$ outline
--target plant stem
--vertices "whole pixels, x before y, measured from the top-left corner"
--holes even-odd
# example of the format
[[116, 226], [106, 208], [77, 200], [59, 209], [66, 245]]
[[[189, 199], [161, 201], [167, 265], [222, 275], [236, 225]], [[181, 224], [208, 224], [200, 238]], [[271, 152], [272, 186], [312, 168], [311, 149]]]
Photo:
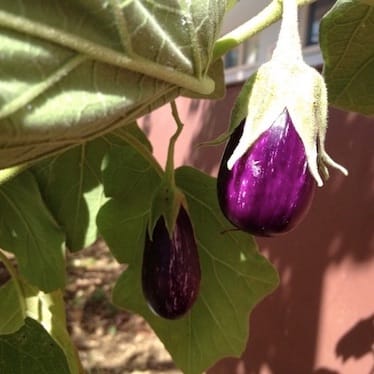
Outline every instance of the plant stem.
[[171, 182], [173, 186], [175, 186], [174, 175], [174, 155], [175, 145], [178, 138], [182, 131], [184, 125], [180, 119], [176, 104], [174, 100], [169, 104], [171, 104], [172, 114], [174, 119], [177, 126], [177, 129], [169, 141], [169, 145], [166, 165], [165, 168], [166, 178]]
[[[62, 291], [58, 289], [50, 293], [46, 294], [40, 297], [40, 301], [47, 310], [51, 313], [51, 317], [46, 319], [45, 317], [40, 320], [41, 324], [46, 328], [49, 333], [63, 351], [67, 360], [71, 373], [84, 374], [84, 370], [81, 362], [79, 356], [77, 349], [74, 345], [70, 336], [67, 330], [65, 303]], [[44, 316], [48, 316], [47, 312]]]
[[[222, 37], [216, 41], [213, 52], [213, 60], [220, 58], [230, 50], [238, 46], [248, 39], [277, 21], [282, 17], [282, 0], [273, 0], [270, 4], [254, 17]], [[316, 0], [295, 0], [299, 6], [314, 2]]]

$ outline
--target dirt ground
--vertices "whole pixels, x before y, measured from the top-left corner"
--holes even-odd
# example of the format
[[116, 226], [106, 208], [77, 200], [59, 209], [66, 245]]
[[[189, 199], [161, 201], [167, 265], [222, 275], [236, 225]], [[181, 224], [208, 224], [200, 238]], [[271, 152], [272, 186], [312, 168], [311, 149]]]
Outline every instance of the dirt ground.
[[117, 309], [110, 302], [110, 294], [116, 280], [124, 267], [116, 262], [103, 242], [100, 241], [93, 246], [75, 254], [68, 254], [68, 282], [65, 296], [67, 307], [67, 313], [68, 327], [73, 340], [79, 351], [80, 358], [87, 373], [98, 374], [117, 374], [134, 373], [153, 374], [157, 373], [178, 374], [182, 372], [176, 369], [168, 353], [160, 341], [141, 316]]
[[[110, 303], [111, 291], [116, 280], [125, 267], [114, 260], [106, 246], [102, 241], [98, 241], [95, 245], [73, 254], [69, 253], [67, 257], [67, 265], [68, 279], [65, 296], [68, 329], [75, 345], [78, 349], [83, 366], [88, 374], [154, 374], [158, 373], [173, 374], [182, 374], [180, 370], [176, 369], [170, 356], [160, 341], [142, 317], [119, 309]], [[0, 260], [0, 286], [6, 282], [10, 277], [4, 266]], [[14, 258], [11, 254], [9, 258], [16, 268]]]

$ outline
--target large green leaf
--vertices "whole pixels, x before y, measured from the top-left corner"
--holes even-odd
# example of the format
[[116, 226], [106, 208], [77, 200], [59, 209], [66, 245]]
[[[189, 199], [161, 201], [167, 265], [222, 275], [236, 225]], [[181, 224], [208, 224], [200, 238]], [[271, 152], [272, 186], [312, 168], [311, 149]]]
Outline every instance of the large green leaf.
[[0, 247], [16, 255], [21, 274], [32, 284], [44, 291], [48, 292], [58, 288], [63, 288], [65, 284], [65, 264], [63, 252], [64, 246], [64, 235], [46, 207], [41, 197], [38, 186], [34, 177], [30, 172], [26, 171], [0, 186]]
[[322, 18], [320, 29], [320, 42], [325, 64], [324, 69], [324, 74], [327, 84], [330, 104], [346, 110], [355, 111], [370, 115], [374, 115], [374, 4], [369, 5], [369, 1], [347, 0], [338, 0], [333, 8]]
[[[141, 282], [141, 270], [144, 240], [132, 241], [123, 223], [136, 214], [126, 211], [126, 205], [115, 210], [115, 198], [112, 208], [103, 213], [103, 222], [110, 221], [113, 229], [102, 231], [105, 239], [115, 251], [124, 250], [123, 259], [129, 263], [128, 269], [122, 274], [115, 287], [113, 294], [113, 301], [121, 307], [132, 310], [144, 316], [168, 349], [176, 363], [186, 374], [200, 373], [220, 358], [233, 355], [239, 356], [244, 349], [248, 336], [248, 316], [252, 308], [264, 297], [276, 287], [278, 280], [277, 274], [268, 261], [257, 252], [255, 244], [251, 237], [243, 233], [225, 230], [232, 228], [221, 213], [216, 200], [215, 179], [191, 168], [182, 168], [177, 171], [177, 184], [185, 192], [198, 243], [202, 272], [202, 281], [200, 294], [193, 308], [184, 318], [173, 321], [165, 320], [154, 315], [147, 306], [146, 300], [142, 297]], [[144, 233], [146, 216], [144, 219], [133, 222], [132, 230]], [[133, 199], [139, 199], [134, 188], [131, 195]], [[117, 224], [121, 228], [114, 229]]]
[[[130, 140], [138, 143], [149, 151], [151, 146], [144, 134], [135, 123], [134, 123], [89, 142], [85, 142], [80, 145], [57, 156], [42, 161], [33, 166], [33, 171], [38, 181], [44, 201], [65, 232], [67, 245], [70, 250], [75, 251], [87, 246], [96, 240], [98, 235], [96, 223], [97, 212], [106, 200], [103, 189], [101, 172], [102, 164], [108, 153], [113, 149], [121, 149]], [[124, 151], [121, 163], [127, 164], [132, 156], [131, 148], [125, 146], [124, 150], [129, 150], [128, 154]]]
[[[71, 373], [83, 373], [83, 372], [77, 351], [70, 338], [66, 325], [66, 321], [65, 306], [62, 292], [61, 290], [57, 290], [50, 293], [45, 293], [28, 284], [23, 279], [18, 279], [22, 288], [22, 295], [24, 299], [25, 315], [37, 321], [41, 324], [51, 337], [59, 346], [62, 350], [66, 359]], [[35, 339], [34, 344], [38, 346], [40, 343], [37, 338], [32, 337], [29, 339]]]
[[[71, 0], [60, 2], [39, 0], [20, 2], [9, 0], [2, 0], [0, 14], [0, 123], [2, 131], [0, 137], [0, 168], [36, 159], [112, 130], [117, 127], [120, 119], [128, 123], [177, 96], [182, 89], [204, 95], [214, 92], [214, 80], [208, 77], [213, 45], [219, 34], [219, 30], [226, 6], [226, 1], [214, 0], [179, 1], [175, 0], [132, 0], [128, 1], [112, 0]], [[213, 79], [222, 81], [223, 74], [222, 70], [214, 72]]]
[[24, 311], [21, 304], [16, 282], [15, 280], [11, 279], [7, 283], [0, 287], [0, 301], [1, 299], [0, 308], [0, 335], [13, 333], [23, 326], [25, 316]]
[[[56, 290], [50, 293], [45, 293], [28, 283], [25, 279], [20, 276], [18, 272], [0, 249], [0, 259], [3, 261], [11, 275], [11, 279], [4, 285], [0, 289], [0, 297], [2, 302], [0, 304], [0, 336], [12, 334], [18, 331], [25, 323], [25, 318], [30, 317], [34, 320], [39, 322], [62, 349], [66, 357], [71, 373], [79, 373], [83, 371], [75, 348], [71, 341], [66, 325], [65, 307], [61, 290]], [[0, 358], [0, 365], [11, 366], [13, 357], [7, 356], [6, 363], [2, 363]], [[34, 339], [33, 344], [37, 345], [41, 344], [36, 336], [30, 337], [30, 341]], [[17, 350], [21, 348], [22, 341], [13, 348]]]
[[129, 146], [120, 146], [112, 148], [107, 157], [106, 163], [103, 172], [103, 178], [106, 194], [113, 197], [101, 208], [97, 217], [97, 222], [100, 232], [103, 236], [110, 247], [111, 251], [118, 261], [124, 263], [132, 263], [134, 254], [135, 256], [138, 249], [142, 250], [153, 195], [160, 183], [160, 176], [148, 161], [141, 156], [136, 150]]
[[40, 374], [44, 373], [65, 374], [72, 374], [69, 369], [68, 364], [63, 352], [41, 325], [31, 318], [27, 318], [23, 327], [18, 331], [9, 335], [0, 335], [0, 372], [10, 374]]
[[33, 171], [38, 181], [44, 201], [66, 234], [66, 245], [71, 251], [79, 250], [93, 242], [97, 237], [95, 221], [97, 211], [105, 200], [101, 183], [100, 169], [102, 160], [109, 145], [101, 138], [95, 141], [84, 143], [59, 155], [41, 162], [34, 167]]

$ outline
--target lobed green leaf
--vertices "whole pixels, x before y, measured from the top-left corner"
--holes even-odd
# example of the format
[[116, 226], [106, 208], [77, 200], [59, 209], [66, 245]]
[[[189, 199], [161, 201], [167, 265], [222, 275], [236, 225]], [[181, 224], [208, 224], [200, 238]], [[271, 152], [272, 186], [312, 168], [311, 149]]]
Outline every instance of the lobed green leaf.
[[107, 196], [114, 197], [106, 202], [100, 210], [97, 216], [97, 224], [101, 233], [109, 246], [113, 254], [119, 262], [126, 263], [133, 263], [133, 257], [139, 248], [143, 248], [150, 210], [154, 194], [160, 183], [160, 176], [148, 161], [141, 156], [136, 150], [129, 146], [122, 147], [118, 146], [112, 148], [107, 157], [103, 172], [103, 178], [104, 188]]
[[[69, 373], [81, 373], [83, 372], [77, 351], [71, 340], [67, 329], [65, 307], [62, 291], [60, 290], [56, 290], [50, 293], [45, 293], [27, 283], [22, 279], [18, 279], [22, 287], [23, 295], [24, 299], [26, 316], [31, 318], [39, 323], [46, 331], [54, 341], [62, 349], [68, 364], [70, 370]], [[34, 340], [34, 344], [38, 346], [41, 343], [34, 337], [29, 338]], [[27, 319], [25, 321], [27, 325]]]
[[93, 243], [97, 239], [96, 214], [106, 200], [103, 189], [102, 182], [101, 168], [107, 154], [114, 147], [127, 145], [122, 136], [126, 134], [138, 138], [149, 148], [149, 144], [144, 135], [135, 123], [89, 142], [84, 142], [80, 145], [60, 154], [37, 163], [32, 169], [37, 179], [45, 202], [64, 231], [67, 237], [66, 242], [68, 248], [74, 252]]
[[[3, 341], [9, 345], [12, 338], [11, 333], [14, 336], [21, 334], [24, 330], [28, 318], [37, 321], [47, 331], [50, 336], [60, 347], [64, 353], [71, 373], [82, 373], [82, 368], [75, 348], [73, 345], [66, 327], [66, 323], [65, 306], [61, 290], [56, 290], [50, 293], [45, 293], [26, 282], [26, 280], [19, 275], [16, 269], [10, 270], [12, 278], [5, 285], [0, 288], [0, 295], [2, 302], [0, 305], [0, 373], [2, 367], [11, 367], [14, 357], [11, 355], [1, 358], [1, 336], [6, 335]], [[43, 349], [37, 335], [29, 336], [29, 343]], [[17, 346], [13, 347], [13, 352], [22, 349], [20, 341]], [[13, 267], [9, 262], [7, 267]], [[1, 255], [3, 262], [5, 257]]]
[[374, 114], [374, 16], [374, 6], [367, 1], [349, 0], [338, 0], [332, 9], [323, 17], [320, 27], [320, 42], [324, 60], [324, 75], [328, 87], [329, 103], [345, 110], [354, 111], [369, 115]]
[[32, 173], [26, 171], [0, 186], [0, 247], [15, 254], [21, 274], [32, 284], [47, 292], [64, 287], [65, 283], [64, 235], [60, 228], [43, 202], [37, 183]]
[[21, 328], [24, 324], [25, 314], [19, 299], [19, 295], [15, 281], [16, 280], [10, 279], [8, 282], [0, 287], [0, 301], [1, 299], [0, 308], [0, 335], [10, 334], [15, 332]]
[[0, 373], [25, 374], [39, 374], [43, 373], [66, 374], [71, 374], [66, 358], [62, 350], [39, 323], [30, 318], [27, 318], [23, 327], [18, 331], [12, 334], [6, 335], [0, 335]]
[[[111, 209], [103, 207], [101, 226], [110, 220], [112, 228], [102, 230], [104, 238], [116, 253], [121, 251], [123, 260], [129, 264], [128, 268], [120, 277], [114, 289], [113, 300], [120, 307], [134, 311], [144, 316], [168, 349], [177, 365], [187, 374], [200, 373], [220, 358], [230, 355], [240, 355], [244, 349], [248, 336], [248, 316], [253, 306], [274, 289], [278, 283], [277, 273], [265, 258], [258, 254], [254, 241], [245, 233], [226, 231], [232, 228], [221, 213], [216, 200], [215, 187], [215, 179], [191, 168], [182, 168], [177, 171], [176, 178], [177, 184], [185, 193], [197, 240], [202, 271], [202, 282], [199, 296], [191, 311], [181, 319], [173, 321], [165, 320], [153, 314], [148, 307], [146, 301], [142, 295], [141, 280], [141, 272], [145, 226], [147, 219], [147, 209], [138, 221], [132, 221], [131, 231], [126, 229], [129, 215], [124, 204], [122, 210], [117, 199], [109, 202]], [[131, 232], [140, 232], [138, 239], [134, 241]], [[134, 189], [130, 199], [140, 199]]]
[[128, 1], [72, 0], [57, 3], [40, 0], [16, 2], [12, 0], [2, 0], [0, 12], [0, 124], [2, 130], [0, 137], [0, 168], [36, 160], [106, 133], [134, 120], [178, 96], [183, 91], [208, 97], [218, 95], [215, 91], [215, 79], [222, 87], [223, 69], [209, 71], [213, 46], [218, 36], [222, 19], [226, 9], [226, 1], [176, 1], [132, 0]]

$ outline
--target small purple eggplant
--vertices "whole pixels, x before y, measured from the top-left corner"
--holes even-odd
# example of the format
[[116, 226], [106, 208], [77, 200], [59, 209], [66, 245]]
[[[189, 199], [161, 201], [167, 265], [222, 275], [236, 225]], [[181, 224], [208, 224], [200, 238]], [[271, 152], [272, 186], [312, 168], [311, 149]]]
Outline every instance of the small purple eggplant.
[[286, 108], [273, 123], [234, 164], [230, 171], [227, 166], [227, 162], [237, 145], [242, 135], [245, 120], [237, 127], [231, 136], [225, 150], [217, 179], [218, 198], [221, 209], [228, 220], [238, 228], [254, 235], [265, 236], [272, 236], [290, 231], [304, 218], [311, 204], [316, 186], [316, 182], [309, 170], [307, 157], [303, 143], [295, 128], [295, 127]]
[[175, 319], [184, 315], [193, 305], [198, 295], [200, 285], [201, 273], [198, 253], [192, 225], [189, 217], [182, 205], [179, 211], [174, 229], [171, 238], [166, 227], [163, 215], [159, 218], [154, 229], [152, 240], [147, 234], [145, 245], [142, 268], [142, 282], [143, 292], [150, 308], [158, 315], [164, 318], [171, 319]]

